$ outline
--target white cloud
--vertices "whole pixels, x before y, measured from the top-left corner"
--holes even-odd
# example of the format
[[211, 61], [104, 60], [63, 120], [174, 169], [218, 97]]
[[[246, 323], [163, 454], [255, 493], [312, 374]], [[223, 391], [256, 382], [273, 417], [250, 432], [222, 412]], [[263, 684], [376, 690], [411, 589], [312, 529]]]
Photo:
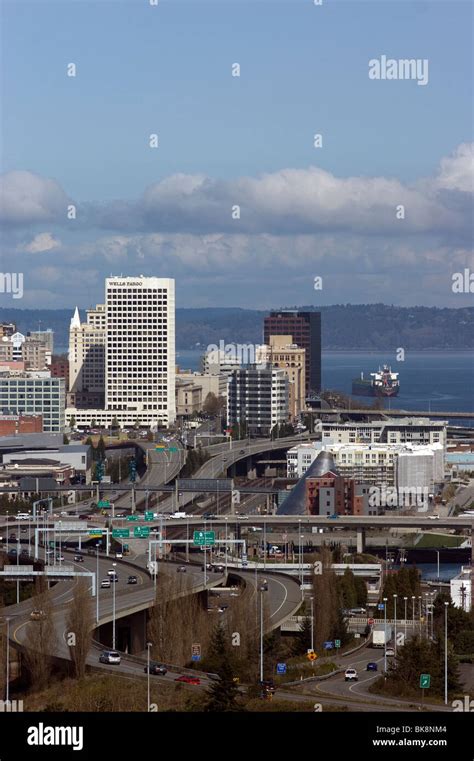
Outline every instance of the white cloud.
[[57, 181], [49, 178], [45, 178], [27, 171], [11, 171], [0, 177], [0, 218], [4, 223], [13, 225], [41, 223], [66, 219], [68, 199], [66, 194]]
[[29, 253], [40, 253], [50, 251], [61, 246], [61, 241], [57, 239], [49, 232], [38, 233], [29, 244], [23, 246], [19, 246], [19, 250], [23, 249], [25, 251]]
[[474, 172], [474, 143], [464, 143], [459, 146], [451, 156], [443, 158], [440, 163], [440, 171], [436, 179], [436, 186], [442, 189], [463, 191], [472, 193], [474, 188], [473, 178]]

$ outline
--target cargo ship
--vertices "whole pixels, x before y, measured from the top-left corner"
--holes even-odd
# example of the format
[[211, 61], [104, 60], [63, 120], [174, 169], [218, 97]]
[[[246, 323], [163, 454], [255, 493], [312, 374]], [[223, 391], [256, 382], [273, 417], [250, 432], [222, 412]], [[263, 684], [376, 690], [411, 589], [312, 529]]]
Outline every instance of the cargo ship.
[[392, 372], [391, 367], [387, 365], [382, 365], [377, 372], [370, 373], [370, 379], [364, 379], [362, 372], [360, 378], [353, 379], [352, 384], [352, 394], [356, 396], [387, 397], [397, 396], [399, 392], [399, 386], [398, 373]]

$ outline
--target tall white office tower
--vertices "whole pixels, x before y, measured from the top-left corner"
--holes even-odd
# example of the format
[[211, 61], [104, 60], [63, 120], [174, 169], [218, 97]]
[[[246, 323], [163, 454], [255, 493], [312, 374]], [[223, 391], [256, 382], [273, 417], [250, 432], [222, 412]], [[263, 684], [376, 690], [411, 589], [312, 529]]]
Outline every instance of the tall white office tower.
[[167, 425], [175, 421], [175, 283], [171, 278], [141, 277], [111, 277], [106, 279], [106, 358], [105, 365], [106, 411], [127, 411], [129, 416], [136, 413], [137, 420], [155, 421]]

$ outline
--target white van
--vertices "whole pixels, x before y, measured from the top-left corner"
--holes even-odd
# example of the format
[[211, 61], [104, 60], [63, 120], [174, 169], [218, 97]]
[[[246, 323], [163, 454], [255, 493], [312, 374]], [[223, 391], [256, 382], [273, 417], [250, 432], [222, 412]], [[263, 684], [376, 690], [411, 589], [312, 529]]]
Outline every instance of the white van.
[[30, 520], [31, 517], [29, 513], [19, 513], [16, 515], [16, 519], [19, 520]]

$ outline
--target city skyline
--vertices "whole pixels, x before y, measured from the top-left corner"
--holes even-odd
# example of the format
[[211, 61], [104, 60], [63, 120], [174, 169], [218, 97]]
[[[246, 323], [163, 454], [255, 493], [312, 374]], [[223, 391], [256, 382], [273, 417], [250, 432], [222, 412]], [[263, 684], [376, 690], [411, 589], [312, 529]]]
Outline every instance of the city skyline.
[[[235, 306], [271, 309], [283, 304], [385, 303], [460, 306], [472, 304], [472, 290], [453, 290], [453, 274], [474, 270], [471, 222], [472, 170], [472, 126], [469, 28], [473, 10], [467, 3], [325, 3], [321, 7], [302, 1], [289, 3], [160, 3], [156, 8], [144, 3], [5, 3], [4, 143], [2, 203], [4, 271], [12, 261], [24, 275], [24, 298], [14, 301], [9, 293], [0, 294], [1, 306], [69, 306], [73, 299], [82, 309], [100, 301], [100, 282], [111, 273], [175, 278], [178, 282], [177, 307]], [[425, 81], [373, 81], [369, 62], [390, 57], [429, 63]], [[72, 205], [75, 218], [66, 216]]]

